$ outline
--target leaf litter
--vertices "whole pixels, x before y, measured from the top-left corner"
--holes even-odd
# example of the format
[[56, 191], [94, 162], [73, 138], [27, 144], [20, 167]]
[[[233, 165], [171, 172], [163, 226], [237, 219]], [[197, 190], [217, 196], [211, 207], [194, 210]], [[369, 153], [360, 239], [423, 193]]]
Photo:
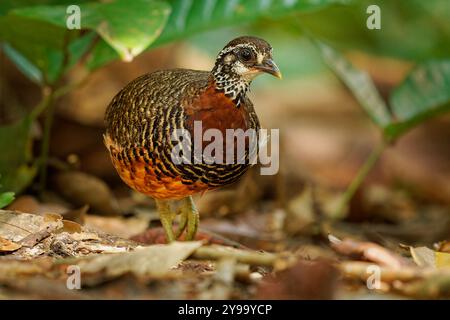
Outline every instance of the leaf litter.
[[[306, 299], [365, 298], [381, 294], [385, 297], [430, 298], [450, 297], [450, 269], [448, 241], [441, 241], [446, 229], [445, 210], [420, 210], [403, 195], [391, 195], [387, 199], [384, 192], [371, 193], [359, 200], [364, 202], [363, 210], [375, 210], [383, 215], [371, 215], [380, 221], [365, 223], [350, 222], [356, 216], [351, 206], [345, 216], [334, 216], [330, 207], [340, 195], [334, 191], [322, 190], [307, 185], [301, 193], [287, 200], [287, 205], [276, 208], [270, 202], [259, 208], [259, 213], [247, 207], [242, 214], [234, 215], [234, 210], [223, 210], [224, 214], [206, 216], [203, 220], [196, 241], [166, 244], [162, 228], [153, 224], [151, 206], [147, 215], [139, 211], [129, 216], [93, 216], [87, 206], [64, 210], [57, 214], [44, 211], [52, 205], [32, 203], [37, 214], [0, 209], [0, 297], [15, 298], [89, 299]], [[67, 285], [73, 266], [79, 269], [81, 290], [70, 290]], [[408, 208], [408, 220], [400, 216], [387, 223], [381, 222], [389, 211]], [[221, 205], [216, 194], [213, 206], [225, 208], [228, 196]], [[259, 201], [263, 194], [257, 193], [252, 200]], [[420, 235], [424, 241], [410, 241]], [[375, 286], [368, 287], [376, 276]]]

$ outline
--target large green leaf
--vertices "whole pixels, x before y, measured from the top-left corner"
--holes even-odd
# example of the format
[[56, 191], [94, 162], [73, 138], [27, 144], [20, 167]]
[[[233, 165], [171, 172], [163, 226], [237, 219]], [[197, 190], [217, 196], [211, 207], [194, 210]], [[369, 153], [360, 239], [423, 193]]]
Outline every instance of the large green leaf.
[[22, 73], [26, 75], [29, 79], [39, 84], [43, 82], [43, 77], [42, 72], [38, 68], [19, 52], [7, 43], [3, 43], [2, 48], [7, 56], [14, 62], [18, 69], [22, 71]]
[[[328, 41], [331, 45], [369, 52], [377, 55], [388, 56], [416, 61], [423, 61], [431, 57], [444, 58], [449, 57], [450, 47], [450, 4], [448, 0], [357, 0], [346, 6], [332, 6], [311, 14], [302, 14], [291, 19], [287, 19], [282, 25], [286, 26], [299, 23], [315, 35]], [[365, 24], [369, 16], [366, 11], [370, 5], [379, 5], [381, 12], [381, 30], [369, 30]]]
[[3, 15], [14, 9], [22, 7], [26, 7], [40, 5], [67, 5], [85, 3], [83, 2], [93, 1], [91, 0], [37, 0], [1, 0], [0, 5], [0, 15]]
[[14, 192], [3, 192], [5, 193], [0, 193], [0, 209], [6, 206], [11, 203], [14, 199], [15, 198], [14, 195], [15, 195]]
[[[216, 29], [227, 26], [250, 23], [262, 18], [278, 19], [283, 16], [301, 12], [308, 12], [320, 9], [333, 4], [344, 4], [350, 2], [349, 0], [289, 0], [285, 1], [271, 0], [234, 0], [230, 1], [220, 0], [173, 0], [169, 2], [173, 8], [166, 26], [158, 39], [152, 43], [151, 47], [155, 47], [172, 41], [179, 40], [203, 31]], [[116, 59], [117, 55], [104, 43], [99, 43], [88, 66], [93, 69], [97, 68], [112, 60]]]
[[[79, 4], [81, 15], [81, 29], [95, 30], [109, 46], [115, 49], [122, 59], [126, 60], [130, 60], [137, 55], [150, 45], [160, 34], [167, 20], [170, 13], [170, 6], [165, 2], [154, 0], [136, 0], [132, 1], [124, 0], [113, 0], [109, 2]], [[21, 8], [12, 11], [14, 14], [22, 17], [32, 18], [47, 22], [66, 29], [66, 6], [33, 6], [35, 7]]]
[[314, 40], [322, 55], [322, 56], [327, 64], [352, 92], [362, 107], [374, 122], [383, 129], [392, 123], [392, 119], [387, 106], [378, 92], [369, 75], [365, 72], [354, 68], [348, 60], [336, 50], [322, 42], [317, 40]]
[[[66, 35], [66, 30], [44, 22], [8, 14], [0, 17], [0, 41], [8, 43], [16, 51], [16, 55], [24, 58], [28, 63], [33, 65], [43, 73], [42, 78], [46, 77], [49, 83], [57, 78], [63, 59], [63, 54], [64, 38]], [[15, 61], [14, 57], [10, 57]]]
[[381, 128], [387, 140], [393, 140], [399, 137], [405, 132], [429, 118], [443, 112], [450, 111], [450, 60], [431, 60], [417, 66], [407, 77], [401, 85], [394, 89], [389, 99], [390, 109], [382, 99], [368, 74], [353, 67], [349, 61], [336, 50], [322, 42], [314, 40], [327, 64], [352, 92], [362, 107], [376, 124]]
[[28, 116], [16, 123], [9, 125], [0, 127], [0, 192], [7, 191], [20, 192], [30, 183], [36, 174], [36, 170], [35, 166], [29, 164], [31, 160], [31, 142], [30, 135], [32, 122], [32, 118]]
[[441, 113], [450, 111], [450, 59], [446, 60], [431, 60], [417, 66], [407, 77], [401, 85], [394, 89], [390, 97], [390, 105], [396, 121], [387, 127], [386, 132], [388, 136], [393, 138], [397, 137], [409, 129], [431, 117]]
[[343, 0], [307, 0], [285, 1], [249, 0], [226, 1], [214, 0], [171, 0], [173, 10], [166, 28], [154, 45], [164, 43], [188, 36], [198, 32], [220, 27], [252, 22], [260, 18], [266, 18], [277, 19], [284, 15], [317, 10], [332, 4], [350, 2]]

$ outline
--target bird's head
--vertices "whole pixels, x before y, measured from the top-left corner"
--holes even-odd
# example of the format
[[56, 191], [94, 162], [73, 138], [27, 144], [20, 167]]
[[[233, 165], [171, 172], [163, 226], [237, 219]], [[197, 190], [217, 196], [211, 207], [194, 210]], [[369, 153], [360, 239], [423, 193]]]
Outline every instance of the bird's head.
[[280, 70], [273, 60], [272, 53], [272, 48], [269, 43], [262, 39], [255, 37], [247, 36], [243, 36], [230, 41], [219, 53], [216, 60], [214, 68], [212, 72], [216, 82], [217, 87], [233, 98], [238, 97], [242, 92], [246, 92], [251, 81], [258, 75], [263, 73], [267, 73], [281, 79]]

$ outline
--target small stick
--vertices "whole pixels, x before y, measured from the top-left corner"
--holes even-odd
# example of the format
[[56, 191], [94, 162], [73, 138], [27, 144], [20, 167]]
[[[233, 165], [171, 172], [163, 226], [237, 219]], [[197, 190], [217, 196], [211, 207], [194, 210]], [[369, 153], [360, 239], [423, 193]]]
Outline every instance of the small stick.
[[[385, 267], [376, 265], [380, 268], [380, 277], [382, 281], [387, 282], [392, 282], [396, 280], [403, 281], [410, 281], [418, 279], [427, 277], [437, 272], [436, 270], [430, 269], [422, 269], [417, 267], [413, 267], [405, 266], [401, 268]], [[377, 264], [373, 264], [375, 263], [349, 261], [338, 264], [338, 268], [340, 269], [345, 276], [352, 278], [357, 278], [365, 280], [373, 274], [370, 270], [372, 270], [370, 267]]]

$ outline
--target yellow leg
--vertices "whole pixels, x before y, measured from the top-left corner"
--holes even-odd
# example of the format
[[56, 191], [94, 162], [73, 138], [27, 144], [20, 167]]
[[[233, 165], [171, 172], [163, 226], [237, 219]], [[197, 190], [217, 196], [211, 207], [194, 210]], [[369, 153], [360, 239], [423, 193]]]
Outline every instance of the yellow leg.
[[[187, 225], [187, 229], [186, 238], [187, 241], [192, 240], [194, 239], [198, 228], [199, 222], [199, 214], [197, 209], [191, 196], [190, 196], [183, 199], [183, 203], [181, 209], [182, 220], [184, 219], [188, 222], [184, 223]], [[183, 230], [186, 227], [186, 226], [183, 226]]]
[[178, 229], [176, 235], [175, 233], [175, 238], [178, 239], [184, 231], [186, 229], [188, 217], [187, 218], [187, 213], [182, 211], [180, 207], [178, 213], [180, 216], [180, 220]]
[[175, 237], [173, 232], [172, 225], [174, 219], [174, 215], [172, 211], [171, 210], [169, 202], [164, 200], [156, 200], [156, 204], [161, 223], [165, 231], [166, 235], [167, 242], [170, 242], [175, 241]]

